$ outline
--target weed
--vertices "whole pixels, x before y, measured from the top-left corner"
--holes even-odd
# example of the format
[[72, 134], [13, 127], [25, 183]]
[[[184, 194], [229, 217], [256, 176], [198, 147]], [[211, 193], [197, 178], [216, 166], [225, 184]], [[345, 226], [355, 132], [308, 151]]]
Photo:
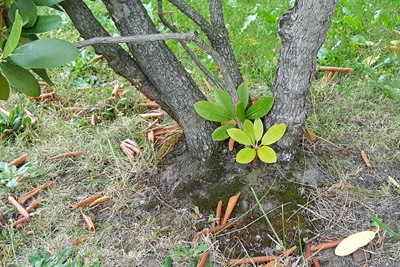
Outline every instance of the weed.
[[26, 127], [30, 126], [32, 123], [31, 118], [27, 117], [24, 116], [24, 109], [18, 106], [13, 107], [9, 113], [10, 114], [5, 114], [4, 112], [0, 111], [0, 138], [4, 139], [7, 138], [13, 138], [22, 133]]
[[8, 166], [8, 163], [4, 162], [0, 162], [0, 184], [4, 184], [8, 187], [13, 188], [11, 187], [15, 187], [18, 185], [18, 181], [23, 175], [27, 174], [30, 168], [30, 165], [26, 164], [19, 168], [15, 166]]

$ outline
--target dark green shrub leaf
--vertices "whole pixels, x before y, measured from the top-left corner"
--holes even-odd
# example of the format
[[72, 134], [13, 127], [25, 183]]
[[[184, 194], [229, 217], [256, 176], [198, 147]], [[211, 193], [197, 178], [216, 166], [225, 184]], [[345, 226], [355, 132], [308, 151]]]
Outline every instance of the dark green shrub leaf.
[[244, 124], [243, 125], [243, 130], [250, 139], [251, 143], [254, 144], [255, 142], [255, 136], [254, 127], [253, 123], [249, 120], [245, 120]]
[[0, 99], [2, 100], [6, 100], [8, 99], [10, 90], [8, 81], [7, 80], [4, 76], [0, 74]]
[[40, 39], [21, 46], [15, 49], [9, 57], [11, 61], [18, 65], [25, 67], [32, 68], [47, 68], [58, 67], [63, 65], [73, 60], [78, 56], [79, 52], [74, 45], [65, 41], [57, 39]]
[[54, 85], [54, 84], [48, 76], [46, 70], [44, 69], [32, 69], [32, 71], [33, 71], [46, 82], [46, 83], [50, 85]]
[[14, 50], [17, 46], [18, 45], [21, 34], [22, 27], [23, 25], [22, 18], [19, 14], [18, 10], [16, 10], [15, 13], [15, 20], [12, 26], [9, 37], [8, 38], [5, 45], [2, 57], [4, 59], [8, 57]]
[[254, 119], [254, 130], [255, 140], [256, 142], [260, 141], [263, 135], [264, 131], [264, 127], [262, 121], [260, 119], [256, 119], [255, 121]]
[[245, 132], [241, 130], [236, 128], [231, 128], [233, 129], [228, 129], [227, 131], [230, 137], [234, 139], [237, 142], [244, 145], [252, 145], [251, 139], [250, 138]]
[[18, 9], [23, 21], [24, 25], [24, 27], [30, 27], [34, 25], [37, 19], [37, 8], [35, 4], [32, 0], [15, 0], [11, 6], [10, 7], [8, 13], [9, 18], [12, 23], [14, 23], [15, 19], [15, 13], [17, 9]]
[[233, 118], [235, 114], [231, 98], [228, 92], [225, 91], [221, 89], [217, 89], [214, 91], [216, 103], [220, 105], [225, 107], [231, 114], [232, 118]]
[[276, 124], [270, 127], [265, 134], [262, 139], [262, 144], [265, 145], [269, 145], [276, 142], [280, 139], [281, 139], [284, 134], [286, 130], [286, 125], [283, 123], [279, 123], [281, 124]]
[[266, 163], [274, 163], [277, 161], [277, 157], [275, 152], [271, 147], [267, 146], [262, 146], [257, 149], [257, 155], [260, 159], [262, 161]]
[[33, 0], [37, 6], [51, 6], [59, 3], [63, 1], [64, 0]]
[[24, 93], [29, 96], [36, 97], [40, 95], [40, 88], [38, 83], [34, 76], [27, 70], [19, 66], [6, 62], [0, 62], [0, 71], [5, 78], [6, 78], [8, 82], [20, 91]]
[[267, 96], [262, 98], [246, 110], [246, 118], [249, 119], [254, 120], [260, 118], [264, 116], [269, 112], [272, 107], [274, 102], [274, 98], [270, 96]]
[[229, 138], [229, 134], [228, 134], [227, 130], [235, 127], [234, 125], [230, 124], [225, 124], [227, 125], [223, 125], [214, 130], [212, 134], [212, 139], [215, 141], [222, 141], [228, 138]]
[[246, 106], [247, 106], [249, 99], [249, 92], [246, 83], [241, 83], [243, 84], [240, 84], [237, 90], [239, 100]]
[[256, 156], [256, 150], [252, 148], [243, 148], [238, 152], [236, 156], [236, 160], [238, 163], [245, 164], [249, 163], [254, 160], [254, 159]]
[[240, 102], [236, 104], [236, 116], [240, 122], [244, 122], [245, 120], [245, 107], [244, 103]]
[[41, 16], [38, 16], [38, 17], [35, 24], [31, 27], [22, 29], [22, 33], [27, 34], [32, 34], [43, 33], [49, 31], [53, 29], [61, 22], [61, 18], [59, 16], [55, 15], [45, 15]]
[[72, 247], [69, 247], [59, 252], [59, 254], [57, 256], [57, 263], [60, 264], [64, 263], [65, 261], [71, 257], [73, 251]]
[[194, 107], [197, 113], [202, 117], [208, 120], [218, 122], [224, 122], [232, 120], [233, 118], [230, 112], [223, 106], [207, 101], [200, 101], [196, 103], [195, 103]]

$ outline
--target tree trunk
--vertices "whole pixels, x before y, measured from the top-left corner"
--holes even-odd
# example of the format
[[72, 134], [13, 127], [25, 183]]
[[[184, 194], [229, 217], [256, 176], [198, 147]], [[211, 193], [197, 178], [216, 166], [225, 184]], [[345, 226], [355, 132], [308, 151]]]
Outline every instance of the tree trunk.
[[[193, 106], [197, 101], [206, 99], [205, 97], [177, 59], [163, 41], [156, 41], [143, 44], [127, 44], [133, 57], [129, 56], [119, 45], [95, 45], [96, 52], [105, 56], [113, 70], [127, 79], [147, 95], [154, 97], [161, 106], [182, 128], [190, 154], [196, 157], [207, 157], [211, 152], [216, 144], [211, 138], [211, 134], [216, 125], [205, 120], [196, 114]], [[106, 6], [122, 36], [157, 33], [156, 29], [140, 0], [103, 0]], [[92, 37], [109, 35], [94, 17], [90, 10], [82, 0], [66, 0], [61, 3], [83, 38], [87, 39]]]
[[338, 0], [298, 0], [293, 8], [280, 18], [278, 25], [278, 31], [282, 42], [280, 52], [280, 58], [275, 82], [274, 91], [275, 103], [265, 122], [266, 128], [274, 124], [284, 122], [287, 126], [287, 131], [283, 138], [278, 142], [278, 161], [289, 161], [294, 157], [298, 143], [299, 133], [301, 131], [306, 119], [306, 102], [316, 66], [317, 54], [326, 37], [327, 32]]

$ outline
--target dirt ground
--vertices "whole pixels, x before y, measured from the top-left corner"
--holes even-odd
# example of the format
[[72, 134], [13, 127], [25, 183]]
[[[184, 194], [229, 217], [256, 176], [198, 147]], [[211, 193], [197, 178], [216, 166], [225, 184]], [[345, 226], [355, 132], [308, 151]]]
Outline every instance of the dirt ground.
[[[343, 238], [357, 232], [368, 230], [372, 227], [370, 216], [374, 214], [398, 233], [400, 225], [400, 198], [396, 188], [388, 182], [388, 176], [400, 177], [400, 169], [396, 161], [383, 163], [376, 161], [377, 166], [372, 169], [366, 167], [361, 158], [359, 150], [342, 151], [320, 148], [318, 152], [302, 151], [295, 164], [248, 166], [235, 164], [233, 159], [228, 157], [223, 160], [213, 160], [202, 162], [189, 161], [185, 156], [174, 157], [174, 164], [167, 166], [164, 170], [150, 178], [150, 183], [158, 188], [166, 203], [177, 208], [183, 204], [197, 206], [204, 215], [213, 213], [220, 198], [226, 203], [229, 197], [241, 191], [240, 201], [232, 217], [236, 222], [235, 227], [211, 238], [216, 253], [222, 254], [220, 262], [212, 262], [216, 266], [227, 266], [227, 259], [266, 255], [279, 255], [282, 251], [275, 245], [276, 241], [258, 206], [252, 209], [256, 202], [251, 187], [259, 198], [267, 192], [266, 197], [260, 202], [275, 229], [282, 239], [285, 230], [286, 246], [290, 247], [295, 245], [299, 248], [296, 253], [283, 262], [285, 266], [307, 266], [304, 260], [304, 241], [312, 239], [312, 244]], [[374, 266], [386, 266], [391, 267], [400, 266], [400, 240], [381, 230], [369, 245], [346, 257], [339, 257], [334, 254], [334, 248], [316, 252], [312, 255], [323, 267]], [[203, 218], [193, 232], [193, 239], [196, 232], [210, 226]], [[336, 163], [340, 168], [341, 178], [327, 169], [333, 170]], [[282, 227], [282, 216], [285, 221]]]

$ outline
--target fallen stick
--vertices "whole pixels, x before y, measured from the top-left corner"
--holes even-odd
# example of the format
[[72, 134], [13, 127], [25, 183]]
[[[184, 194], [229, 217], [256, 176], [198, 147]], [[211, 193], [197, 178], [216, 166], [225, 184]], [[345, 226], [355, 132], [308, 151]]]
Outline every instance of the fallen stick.
[[318, 259], [314, 258], [312, 259], [313, 267], [321, 267], [321, 265], [319, 263]]
[[18, 167], [20, 166], [26, 161], [28, 154], [23, 154], [23, 155], [15, 159], [9, 163], [8, 162], [8, 167], [14, 166]]
[[152, 130], [152, 128], [160, 121], [157, 119], [155, 120], [147, 127], [143, 130], [142, 129], [141, 133], [146, 133], [151, 130]]
[[372, 169], [372, 166], [369, 159], [368, 158], [368, 157], [365, 151], [363, 150], [361, 150], [361, 155], [362, 159], [367, 167], [371, 169]]
[[45, 201], [44, 200], [43, 198], [39, 198], [37, 199], [30, 204], [26, 209], [26, 210], [29, 214], [32, 210], [37, 208], [41, 202]]
[[161, 116], [164, 114], [160, 112], [156, 112], [158, 113], [150, 113], [140, 114], [140, 118], [141, 117], [145, 119], [156, 118], [162, 117]]
[[15, 228], [19, 225], [25, 222], [30, 220], [30, 216], [28, 214], [28, 217], [22, 217], [15, 221], [12, 225], [13, 228]]
[[48, 187], [54, 183], [53, 181], [49, 181], [44, 184], [22, 195], [18, 198], [18, 203], [23, 204], [29, 199], [38, 194], [42, 191], [41, 190], [47, 189]]
[[81, 243], [87, 240], [88, 238], [88, 236], [82, 236], [76, 239], [72, 242], [72, 246], [76, 246]]
[[198, 263], [196, 267], [205, 267], [210, 254], [210, 250], [209, 249], [201, 255], [199, 259]]
[[335, 67], [329, 66], [319, 66], [319, 69], [324, 71], [343, 72], [353, 72], [354, 70], [354, 68]]
[[102, 55], [98, 55], [96, 56], [90, 60], [90, 63], [93, 63], [102, 59], [103, 58], [105, 57]]
[[269, 262], [273, 260], [275, 260], [279, 257], [273, 256], [257, 256], [259, 257], [254, 257], [238, 259], [230, 260], [229, 262], [229, 266], [241, 265], [244, 264], [263, 263]]
[[314, 245], [311, 245], [311, 252], [319, 251], [322, 250], [336, 247], [344, 238], [336, 240], [333, 241], [330, 241]]
[[235, 195], [230, 197], [229, 201], [228, 202], [227, 207], [225, 212], [224, 217], [222, 221], [222, 225], [226, 224], [228, 221], [229, 220], [234, 208], [235, 207], [240, 196], [241, 192], [240, 192]]
[[8, 199], [9, 203], [15, 207], [20, 215], [24, 217], [29, 219], [29, 214], [12, 196], [9, 196]]
[[99, 198], [98, 198], [92, 202], [89, 206], [89, 207], [93, 207], [98, 205], [106, 201], [110, 200], [110, 197], [108, 196], [104, 196]]
[[220, 225], [221, 218], [222, 212], [222, 208], [223, 204], [222, 200], [219, 200], [218, 205], [217, 203], [216, 216], [216, 224], [219, 225]]
[[38, 101], [39, 101], [55, 97], [56, 96], [56, 92], [54, 91], [51, 92], [42, 94], [37, 97], [32, 98], [33, 100]]
[[85, 205], [92, 203], [96, 200], [100, 198], [102, 196], [99, 194], [97, 195], [95, 195], [87, 198], [77, 203], [71, 208], [69, 209], [71, 210], [75, 210], [75, 209], [83, 207]]
[[160, 108], [160, 105], [157, 103], [153, 101], [150, 102], [142, 103], [141, 103], [138, 105], [151, 109], [156, 109]]
[[50, 158], [52, 160], [56, 160], [68, 158], [73, 157], [80, 156], [84, 154], [84, 152], [82, 151], [77, 151], [75, 152], [69, 152], [61, 154], [55, 156]]
[[94, 224], [91, 218], [83, 213], [82, 208], [80, 210], [84, 220], [88, 228], [88, 229], [91, 233], [95, 233], [95, 229]]

